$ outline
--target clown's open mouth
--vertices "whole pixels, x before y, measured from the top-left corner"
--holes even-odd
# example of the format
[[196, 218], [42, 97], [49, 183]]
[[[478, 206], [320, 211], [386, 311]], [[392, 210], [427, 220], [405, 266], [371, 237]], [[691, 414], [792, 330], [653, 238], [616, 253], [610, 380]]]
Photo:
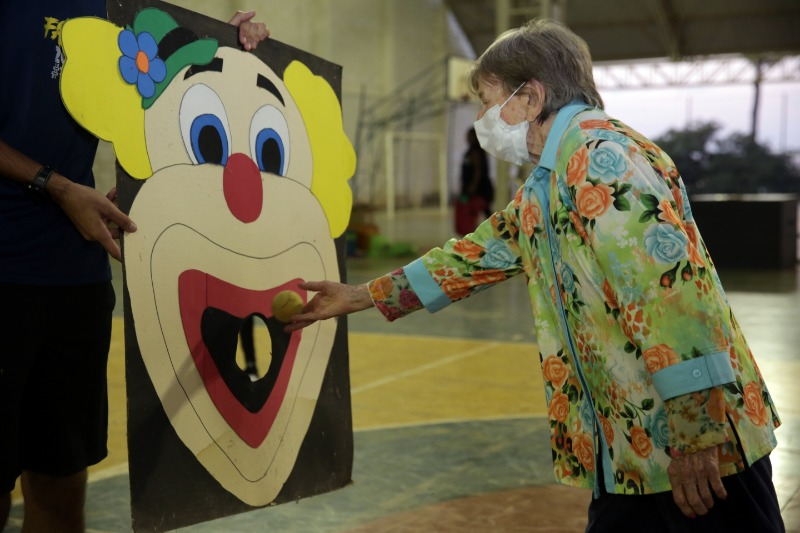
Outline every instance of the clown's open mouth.
[[[258, 413], [266, 404], [279, 405], [283, 401], [296, 357], [300, 335], [283, 333], [283, 324], [271, 316], [271, 303], [275, 295], [284, 290], [295, 290], [305, 302], [306, 294], [295, 287], [300, 280], [296, 279], [270, 289], [256, 290], [239, 287], [198, 270], [186, 270], [180, 274], [178, 288], [181, 319], [191, 355], [212, 401], [223, 414], [231, 409], [238, 410], [237, 403], [252, 413]], [[244, 319], [253, 314], [263, 317], [268, 327], [271, 339], [271, 363], [265, 376], [253, 383], [236, 363], [236, 350], [239, 330]]]
[[261, 408], [273, 389], [287, 352], [291, 335], [283, 331], [284, 324], [273, 317], [266, 316], [263, 312], [253, 313], [264, 320], [268, 328], [271, 340], [270, 354], [271, 358], [267, 372], [262, 378], [253, 383], [236, 362], [236, 354], [239, 332], [245, 319], [218, 308], [209, 307], [202, 313], [201, 330], [202, 338], [223, 380], [234, 395], [250, 412], [256, 412]]

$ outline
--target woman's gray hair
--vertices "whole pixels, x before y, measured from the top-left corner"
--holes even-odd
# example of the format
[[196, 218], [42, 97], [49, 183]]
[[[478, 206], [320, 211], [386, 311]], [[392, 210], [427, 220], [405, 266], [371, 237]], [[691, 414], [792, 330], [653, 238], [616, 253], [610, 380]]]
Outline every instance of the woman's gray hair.
[[521, 27], [507, 31], [500, 35], [478, 59], [467, 75], [467, 85], [477, 94], [480, 80], [501, 83], [506, 94], [510, 94], [521, 85], [530, 80], [536, 80], [545, 87], [545, 100], [542, 112], [537, 120], [540, 124], [570, 102], [577, 100], [602, 109], [603, 103], [594, 83], [591, 56], [586, 42], [561, 23], [547, 19], [534, 19]]

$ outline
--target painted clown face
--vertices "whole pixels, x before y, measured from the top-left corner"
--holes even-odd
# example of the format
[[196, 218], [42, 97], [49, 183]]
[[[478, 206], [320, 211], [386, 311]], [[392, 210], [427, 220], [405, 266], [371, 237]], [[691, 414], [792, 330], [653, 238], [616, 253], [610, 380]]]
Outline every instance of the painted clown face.
[[[189, 68], [179, 74], [145, 114], [147, 149], [154, 172], [137, 194], [130, 213], [139, 230], [125, 237], [125, 269], [141, 354], [162, 403], [178, 435], [200, 461], [228, 490], [250, 505], [263, 505], [274, 499], [290, 473], [313, 414], [331, 349], [336, 323], [328, 320], [289, 335], [271, 312], [271, 301], [279, 291], [293, 290], [306, 302], [308, 296], [296, 286], [302, 280], [339, 278], [336, 253], [323, 209], [311, 191], [311, 154], [308, 135], [296, 105], [280, 78], [254, 56], [228, 48], [220, 48], [210, 65]], [[272, 361], [266, 375], [253, 383], [235, 362], [238, 332], [244, 317], [258, 315], [265, 319], [271, 339]]]
[[[290, 475], [312, 419], [334, 342], [336, 321], [322, 321], [289, 335], [271, 312], [272, 301], [281, 291], [294, 291], [304, 303], [311, 297], [297, 287], [300, 280], [341, 279], [333, 239], [345, 232], [353, 199], [347, 181], [355, 171], [355, 154], [343, 131], [339, 101], [328, 82], [295, 59], [278, 75], [253, 54], [218, 46], [214, 39], [186, 39], [174, 19], [160, 9], [140, 10], [126, 29], [102, 19], [78, 18], [65, 23], [61, 35], [67, 59], [60, 79], [62, 97], [69, 112], [85, 129], [112, 143], [119, 163], [130, 176], [143, 182], [129, 210], [139, 229], [123, 238], [124, 271], [139, 352], [160, 401], [178, 437], [224, 488], [250, 506], [272, 503]], [[271, 361], [265, 374], [253, 383], [235, 361], [239, 329], [245, 317], [259, 316], [269, 327]]]

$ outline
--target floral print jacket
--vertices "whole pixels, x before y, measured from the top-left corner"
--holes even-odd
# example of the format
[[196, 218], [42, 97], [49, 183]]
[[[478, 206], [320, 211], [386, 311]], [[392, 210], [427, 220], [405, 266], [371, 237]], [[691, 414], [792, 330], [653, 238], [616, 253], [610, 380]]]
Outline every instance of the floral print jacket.
[[[768, 454], [776, 445], [773, 429], [780, 424], [773, 402], [729, 305], [708, 252], [696, 226], [680, 175], [668, 155], [640, 134], [598, 109], [587, 109], [572, 119], [558, 145], [553, 172], [538, 166], [507, 207], [488, 218], [473, 233], [432, 250], [404, 268], [368, 283], [375, 306], [391, 321], [424, 307], [433, 312], [521, 273], [527, 276], [546, 394], [555, 476], [562, 484], [598, 489], [601, 483], [609, 493], [644, 494], [671, 490], [667, 470], [671, 457], [720, 445], [720, 466], [723, 476], [732, 474]], [[535, 190], [538, 181], [548, 201], [544, 205]], [[598, 461], [602, 461], [603, 479], [598, 479]]]

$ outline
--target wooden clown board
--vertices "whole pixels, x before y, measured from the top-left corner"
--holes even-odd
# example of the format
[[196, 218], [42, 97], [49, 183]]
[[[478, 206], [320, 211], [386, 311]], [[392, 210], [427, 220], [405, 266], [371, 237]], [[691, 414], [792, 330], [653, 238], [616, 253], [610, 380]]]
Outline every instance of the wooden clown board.
[[[159, 1], [108, 2], [109, 21], [87, 18], [69, 20], [61, 30], [66, 61], [60, 86], [67, 109], [90, 132], [113, 143], [118, 162], [119, 205], [135, 220], [139, 230], [123, 238], [128, 438], [133, 527], [137, 530], [167, 530], [334, 490], [351, 482], [353, 448], [345, 320], [321, 322], [288, 336], [272, 313], [271, 301], [280, 291], [293, 291], [305, 302], [311, 297], [296, 286], [301, 280], [345, 279], [343, 235], [353, 201], [347, 181], [355, 170], [355, 154], [343, 131], [340, 100], [341, 67], [269, 38], [253, 52], [242, 51], [235, 27]], [[253, 382], [235, 358], [239, 329], [247, 316], [256, 316], [268, 326], [270, 346], [258, 347], [270, 353], [268, 368]]]

